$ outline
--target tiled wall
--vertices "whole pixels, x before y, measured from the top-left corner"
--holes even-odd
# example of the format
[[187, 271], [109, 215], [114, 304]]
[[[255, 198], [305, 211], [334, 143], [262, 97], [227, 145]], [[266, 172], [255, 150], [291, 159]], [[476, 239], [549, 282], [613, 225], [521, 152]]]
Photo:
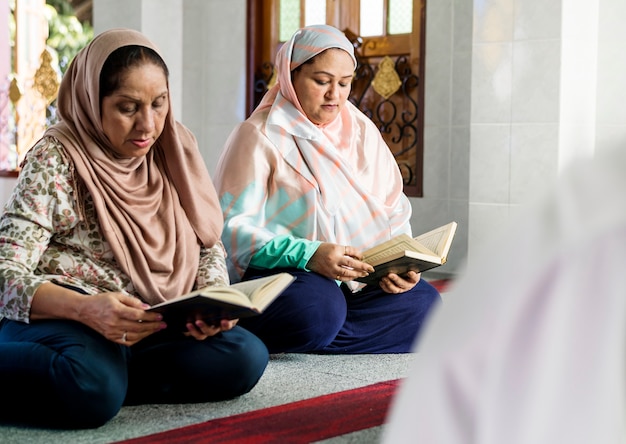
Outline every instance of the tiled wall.
[[626, 101], [626, 59], [624, 47], [626, 40], [626, 0], [602, 0], [599, 7], [598, 32], [598, 68], [596, 102], [597, 109], [596, 132], [596, 145], [602, 149], [609, 149], [613, 148], [626, 149], [626, 115], [624, 108]]
[[556, 178], [558, 171], [558, 151], [561, 44], [561, 0], [478, 0], [474, 2], [473, 19], [474, 26], [473, 39], [471, 98], [469, 197], [469, 259], [472, 252], [507, 224], [513, 214], [516, 206], [530, 198]]
[[564, 168], [578, 158], [591, 157], [596, 150], [626, 145], [626, 120], [621, 110], [626, 102], [626, 58], [623, 54], [623, 43], [626, 39], [626, 2], [619, 0], [432, 0], [427, 2], [425, 141], [425, 169], [424, 198], [411, 200], [415, 211], [412, 224], [419, 231], [449, 219], [459, 220], [461, 233], [454, 246], [450, 263], [441, 269], [445, 272], [454, 272], [500, 230], [508, 226], [521, 207], [546, 191]]
[[201, 0], [184, 0], [184, 40], [186, 44], [184, 54], [185, 77], [184, 100], [187, 106], [182, 117], [184, 122], [192, 129], [202, 143], [201, 149], [211, 174], [213, 174], [224, 143], [235, 125], [245, 118], [246, 88], [246, 0], [211, 1]]

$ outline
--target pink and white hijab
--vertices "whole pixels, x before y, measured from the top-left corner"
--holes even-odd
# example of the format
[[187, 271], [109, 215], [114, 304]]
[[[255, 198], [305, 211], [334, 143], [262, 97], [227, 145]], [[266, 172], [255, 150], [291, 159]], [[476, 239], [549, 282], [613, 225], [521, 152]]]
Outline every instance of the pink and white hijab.
[[[341, 31], [329, 25], [314, 25], [299, 29], [277, 54], [278, 83], [268, 93], [255, 112], [271, 105], [266, 127], [266, 133], [289, 163], [309, 166], [298, 171], [319, 187], [322, 203], [331, 214], [345, 213], [340, 220], [345, 230], [340, 226], [326, 227], [324, 240], [345, 243], [363, 248], [371, 244], [373, 239], [401, 228], [405, 231], [410, 215], [410, 207], [402, 191], [401, 178], [395, 161], [388, 147], [368, 117], [348, 101], [339, 116], [331, 123], [322, 127], [314, 124], [307, 118], [297, 98], [291, 79], [291, 71], [328, 48], [344, 49], [352, 58], [356, 69], [357, 63], [354, 53], [354, 47]], [[395, 189], [390, 189], [389, 183], [395, 184]], [[383, 170], [392, 167], [391, 171]]]

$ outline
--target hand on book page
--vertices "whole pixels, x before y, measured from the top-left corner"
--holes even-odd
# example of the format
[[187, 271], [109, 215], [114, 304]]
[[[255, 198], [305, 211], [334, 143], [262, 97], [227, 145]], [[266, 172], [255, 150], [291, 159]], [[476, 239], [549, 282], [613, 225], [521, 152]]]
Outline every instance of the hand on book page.
[[405, 277], [407, 272], [412, 271], [420, 273], [442, 265], [447, 261], [448, 254], [457, 228], [457, 222], [451, 222], [414, 238], [404, 234], [395, 237], [371, 249], [365, 251], [363, 261], [372, 265], [376, 271], [363, 278], [357, 278], [356, 281], [368, 284], [378, 284], [381, 278], [392, 272]]
[[219, 324], [221, 320], [230, 320], [253, 316], [261, 314], [296, 278], [287, 273], [279, 273], [274, 275], [237, 283], [229, 286], [212, 286], [197, 290], [175, 299], [167, 301], [151, 307], [148, 311], [155, 311], [163, 314], [164, 320], [168, 327], [186, 331], [186, 324], [200, 318], [208, 324]]

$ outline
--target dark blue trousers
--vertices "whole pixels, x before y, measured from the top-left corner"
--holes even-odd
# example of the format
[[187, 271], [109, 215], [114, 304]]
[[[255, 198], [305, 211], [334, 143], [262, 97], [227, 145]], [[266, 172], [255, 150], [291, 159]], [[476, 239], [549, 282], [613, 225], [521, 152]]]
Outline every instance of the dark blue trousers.
[[2, 386], [0, 408], [0, 421], [56, 428], [86, 428], [100, 426], [116, 415], [123, 404], [204, 402], [228, 399], [244, 394], [253, 388], [265, 370], [269, 358], [268, 351], [261, 341], [245, 329], [238, 327], [202, 341], [177, 334], [159, 332], [130, 347], [121, 346], [108, 340], [93, 330], [78, 322], [59, 320], [36, 321], [29, 324], [3, 319], [0, 323], [0, 379]]
[[337, 354], [386, 353], [409, 353], [423, 324], [432, 307], [442, 299], [436, 289], [423, 279], [410, 291], [397, 295], [385, 293], [378, 287], [369, 286], [354, 294], [344, 285], [338, 286], [336, 282], [316, 273], [293, 269], [279, 269], [269, 270], [249, 269], [244, 276], [244, 280], [284, 271], [296, 276], [296, 280], [261, 316], [241, 320], [240, 324], [263, 340], [271, 353], [286, 352], [308, 352]]

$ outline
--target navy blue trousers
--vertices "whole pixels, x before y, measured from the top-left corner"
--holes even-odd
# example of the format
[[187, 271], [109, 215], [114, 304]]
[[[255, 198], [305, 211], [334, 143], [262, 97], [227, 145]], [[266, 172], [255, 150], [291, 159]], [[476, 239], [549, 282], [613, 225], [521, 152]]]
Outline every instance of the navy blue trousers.
[[260, 270], [249, 268], [244, 276], [244, 280], [284, 271], [296, 276], [296, 281], [259, 316], [240, 320], [240, 324], [263, 340], [271, 353], [288, 352], [308, 352], [336, 354], [387, 353], [403, 353], [410, 352], [424, 321], [435, 304], [442, 299], [435, 288], [423, 279], [410, 291], [398, 295], [385, 293], [378, 287], [369, 286], [354, 294], [344, 285], [338, 286], [336, 282], [313, 272], [291, 269]]
[[204, 402], [228, 399], [247, 393], [258, 382], [266, 367], [269, 357], [267, 349], [261, 341], [245, 329], [238, 327], [201, 341], [178, 334], [168, 334], [166, 330], [155, 334], [130, 347], [117, 345], [81, 323], [62, 320], [35, 321], [30, 324], [3, 319], [0, 323], [0, 378], [1, 384], [0, 421], [5, 422], [56, 428], [87, 428], [100, 426], [116, 415], [123, 404]]

